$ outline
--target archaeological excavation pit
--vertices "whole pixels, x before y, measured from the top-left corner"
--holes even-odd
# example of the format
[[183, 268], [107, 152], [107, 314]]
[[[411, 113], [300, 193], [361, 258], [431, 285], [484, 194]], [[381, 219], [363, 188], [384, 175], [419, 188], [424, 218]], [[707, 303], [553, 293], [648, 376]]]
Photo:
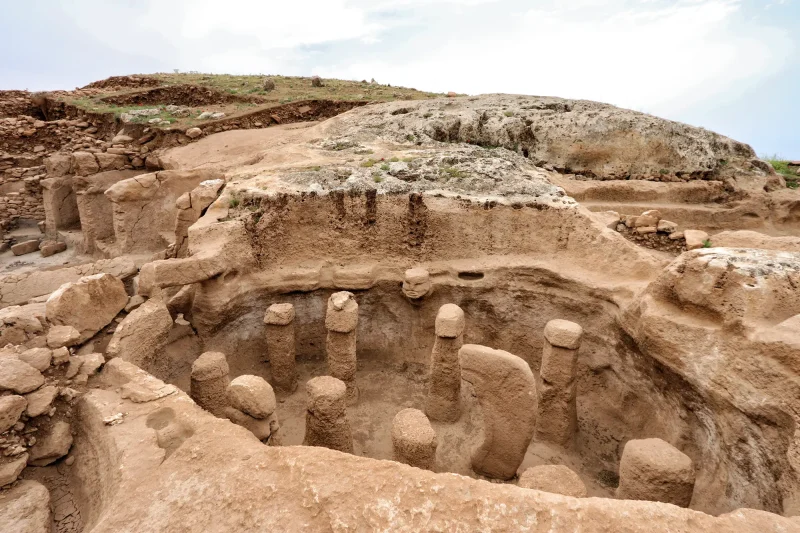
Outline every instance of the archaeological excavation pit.
[[[790, 531], [800, 510], [797, 385], [800, 255], [784, 249], [694, 246], [692, 229], [671, 240], [679, 227], [654, 209], [631, 218], [589, 211], [562, 186], [566, 166], [589, 181], [605, 168], [613, 191], [624, 157], [605, 166], [577, 157], [557, 142], [545, 148], [526, 134], [525, 118], [563, 132], [538, 115], [569, 114], [587, 103], [523, 97], [497, 97], [363, 106], [318, 124], [212, 133], [157, 154], [163, 169], [150, 173], [99, 173], [60, 181], [60, 194], [77, 196], [78, 240], [97, 261], [58, 269], [58, 284], [40, 271], [16, 278], [19, 286], [0, 295], [16, 304], [2, 309], [7, 358], [41, 366], [42, 384], [1, 384], [4, 398], [36, 395], [53, 386], [52, 416], [20, 414], [10, 436], [30, 456], [32, 436], [62, 435], [48, 465], [0, 463], [32, 495], [40, 481], [49, 492], [58, 531], [180, 530], [327, 530], [338, 524], [356, 529], [453, 530], [503, 524], [520, 531], [620, 529], [629, 518], [655, 530]], [[684, 139], [748, 169], [753, 167], [743, 145], [687, 126]], [[675, 152], [676, 176], [715, 177], [697, 161], [681, 161]], [[644, 160], [638, 170], [643, 181], [660, 174], [657, 162]], [[513, 105], [518, 121], [498, 111]]]

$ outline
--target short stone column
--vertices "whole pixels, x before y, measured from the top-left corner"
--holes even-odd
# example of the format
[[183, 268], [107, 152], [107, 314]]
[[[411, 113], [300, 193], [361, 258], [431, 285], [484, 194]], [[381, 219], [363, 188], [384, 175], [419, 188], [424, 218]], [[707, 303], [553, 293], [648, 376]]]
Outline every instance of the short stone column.
[[356, 383], [357, 360], [356, 353], [356, 330], [358, 322], [358, 306], [352, 293], [345, 291], [332, 294], [328, 301], [325, 325], [328, 331], [326, 343], [326, 351], [329, 374], [345, 383], [347, 390], [347, 403], [351, 405], [356, 403], [358, 399], [358, 389]]
[[338, 379], [330, 376], [321, 376], [309, 380], [306, 385], [308, 399], [306, 419], [306, 429], [304, 445], [324, 447], [353, 454], [353, 443], [351, 427], [347, 417], [346, 408], [347, 389], [345, 383]]
[[577, 427], [576, 386], [577, 354], [581, 343], [583, 331], [580, 325], [564, 320], [551, 320], [544, 329], [544, 345], [540, 373], [537, 385], [538, 399], [538, 418], [535, 437], [537, 441], [548, 442], [563, 446], [568, 445], [574, 437]]
[[422, 411], [410, 408], [400, 411], [394, 418], [391, 431], [394, 455], [396, 461], [426, 470], [432, 470], [434, 466], [436, 451], [438, 444], [437, 436], [428, 419]]
[[261, 377], [250, 375], [242, 375], [231, 381], [227, 388], [227, 398], [229, 405], [225, 410], [225, 416], [233, 422], [251, 431], [258, 439], [266, 444], [275, 445], [279, 444], [277, 433], [280, 427], [276, 413], [276, 400], [274, 392], [269, 383]]
[[295, 316], [295, 310], [293, 305], [289, 303], [271, 304], [266, 313], [264, 319], [266, 326], [268, 354], [274, 382], [277, 388], [284, 392], [290, 393], [295, 391], [297, 387], [297, 381], [294, 320]]
[[227, 389], [229, 382], [229, 368], [225, 354], [218, 352], [204, 352], [192, 364], [190, 387], [190, 397], [202, 408], [219, 417], [225, 416], [225, 409], [227, 405]]
[[692, 459], [662, 439], [652, 438], [639, 440], [630, 440], [625, 445], [620, 463], [619, 474], [619, 485], [615, 495], [621, 499], [644, 500], [668, 503], [687, 508], [691, 503], [695, 480], [695, 474]]
[[455, 304], [445, 304], [440, 308], [435, 321], [435, 339], [431, 355], [431, 365], [425, 409], [427, 416], [436, 421], [452, 423], [459, 419], [461, 412], [460, 400], [461, 388], [461, 369], [458, 353], [463, 344], [463, 335], [465, 323], [464, 311]]

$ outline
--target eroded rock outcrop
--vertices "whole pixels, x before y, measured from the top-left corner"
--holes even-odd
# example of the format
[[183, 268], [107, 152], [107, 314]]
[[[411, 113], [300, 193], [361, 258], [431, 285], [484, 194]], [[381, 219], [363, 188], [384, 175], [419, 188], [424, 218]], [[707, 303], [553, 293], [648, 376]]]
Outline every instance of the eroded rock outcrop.
[[124, 285], [118, 278], [108, 274], [97, 274], [82, 278], [76, 282], [63, 285], [48, 298], [46, 305], [46, 312], [47, 320], [56, 325], [72, 326], [81, 333], [81, 341], [87, 340], [111, 322], [114, 318], [127, 304], [128, 298]]

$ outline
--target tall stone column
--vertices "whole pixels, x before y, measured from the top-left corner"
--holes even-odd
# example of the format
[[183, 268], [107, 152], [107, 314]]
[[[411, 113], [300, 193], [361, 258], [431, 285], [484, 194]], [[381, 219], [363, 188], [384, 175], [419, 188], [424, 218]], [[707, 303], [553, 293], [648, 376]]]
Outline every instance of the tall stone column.
[[296, 311], [291, 303], [271, 304], [266, 313], [264, 319], [266, 326], [268, 354], [274, 383], [279, 390], [289, 393], [294, 392], [297, 387], [297, 381], [294, 320]]
[[229, 383], [229, 368], [225, 354], [218, 352], [204, 352], [192, 363], [190, 386], [190, 397], [202, 408], [219, 417], [224, 417], [227, 404], [227, 390]]
[[356, 403], [358, 399], [358, 389], [356, 383], [357, 360], [356, 355], [356, 329], [358, 321], [358, 306], [352, 293], [345, 291], [335, 293], [329, 297], [325, 324], [328, 331], [326, 343], [327, 362], [330, 375], [344, 382], [347, 388], [347, 403], [351, 405]]
[[461, 412], [460, 400], [461, 388], [461, 369], [458, 353], [463, 344], [463, 334], [465, 323], [464, 311], [455, 304], [445, 304], [440, 308], [435, 321], [435, 340], [431, 355], [431, 366], [425, 410], [428, 417], [433, 420], [452, 423], [459, 419]]
[[353, 443], [351, 427], [347, 418], [346, 407], [347, 389], [345, 384], [340, 380], [330, 376], [321, 376], [312, 379], [305, 384], [308, 397], [306, 420], [306, 431], [303, 445], [324, 447], [353, 454]]
[[576, 388], [577, 355], [581, 342], [583, 331], [580, 325], [564, 320], [552, 320], [546, 326], [544, 332], [544, 346], [539, 380], [537, 385], [538, 399], [538, 420], [536, 430], [536, 441], [548, 442], [563, 446], [569, 445], [574, 438], [577, 426]]

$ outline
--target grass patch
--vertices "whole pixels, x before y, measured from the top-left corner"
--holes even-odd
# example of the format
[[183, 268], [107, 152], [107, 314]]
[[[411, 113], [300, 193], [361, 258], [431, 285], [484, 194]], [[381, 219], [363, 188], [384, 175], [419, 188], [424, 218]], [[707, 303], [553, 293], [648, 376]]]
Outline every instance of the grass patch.
[[377, 162], [377, 161], [371, 158], [363, 162], [359, 165], [362, 167], [366, 168], [370, 168], [374, 166]]
[[383, 177], [380, 172], [376, 172], [372, 174], [373, 180], [376, 183], [380, 183], [383, 181]]
[[387, 163], [383, 163], [380, 168], [384, 171], [388, 171], [390, 169], [390, 165]]
[[507, 117], [513, 117], [514, 115], [515, 114], [511, 111], [505, 111], [504, 114]]
[[441, 167], [441, 173], [451, 178], [463, 178], [467, 176], [466, 173], [454, 167], [449, 166]]
[[232, 196], [229, 200], [229, 208], [233, 209], [239, 206], [241, 202], [239, 198], [236, 196]]
[[789, 161], [782, 158], [776, 154], [763, 156], [760, 158], [768, 162], [769, 162], [778, 174], [782, 175], [785, 179], [787, 187], [793, 189], [798, 189], [800, 186], [800, 175], [797, 174], [795, 168], [789, 166]]
[[709, 240], [711, 239], [707, 239], [703, 241], [703, 248], [711, 248], [712, 246], [712, 242]]

